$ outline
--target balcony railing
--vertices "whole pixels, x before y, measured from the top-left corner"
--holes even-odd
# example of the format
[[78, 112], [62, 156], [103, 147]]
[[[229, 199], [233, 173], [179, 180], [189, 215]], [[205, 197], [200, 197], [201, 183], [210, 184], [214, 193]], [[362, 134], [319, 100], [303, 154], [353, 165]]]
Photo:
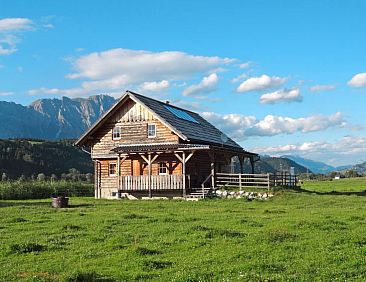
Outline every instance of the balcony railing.
[[149, 177], [148, 175], [134, 176], [120, 176], [120, 189], [126, 191], [149, 191], [149, 183], [152, 190], [183, 190], [183, 175], [179, 174], [175, 174], [173, 175], [152, 175]]

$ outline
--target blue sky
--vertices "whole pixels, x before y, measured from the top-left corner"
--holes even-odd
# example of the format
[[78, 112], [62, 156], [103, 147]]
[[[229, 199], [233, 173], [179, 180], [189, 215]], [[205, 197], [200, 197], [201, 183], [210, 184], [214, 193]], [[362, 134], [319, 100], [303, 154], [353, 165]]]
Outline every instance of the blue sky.
[[39, 98], [82, 97], [102, 93], [118, 96], [128, 89], [198, 111], [249, 150], [272, 155], [295, 154], [336, 165], [350, 164], [366, 161], [366, 128], [364, 111], [366, 99], [366, 28], [366, 1], [131, 1], [12, 1], [0, 2], [0, 100], [12, 101], [26, 105]]

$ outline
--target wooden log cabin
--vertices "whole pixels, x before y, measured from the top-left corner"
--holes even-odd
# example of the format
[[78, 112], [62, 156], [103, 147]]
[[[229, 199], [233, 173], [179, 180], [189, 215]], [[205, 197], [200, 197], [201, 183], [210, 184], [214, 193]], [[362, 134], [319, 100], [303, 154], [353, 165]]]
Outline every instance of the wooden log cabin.
[[95, 170], [95, 198], [113, 198], [129, 195], [137, 198], [146, 197], [187, 197], [196, 189], [203, 187], [215, 187], [215, 173], [220, 172], [225, 172], [233, 157], [238, 157], [242, 174], [244, 161], [250, 160], [253, 174], [255, 161], [258, 157], [257, 154], [248, 152], [198, 114], [133, 92], [127, 91], [106, 114], [99, 119], [75, 144], [91, 154]]

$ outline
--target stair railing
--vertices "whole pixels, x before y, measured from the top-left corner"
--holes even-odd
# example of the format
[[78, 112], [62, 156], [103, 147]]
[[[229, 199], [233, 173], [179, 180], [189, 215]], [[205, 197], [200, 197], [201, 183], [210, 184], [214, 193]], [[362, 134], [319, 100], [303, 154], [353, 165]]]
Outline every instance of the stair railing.
[[204, 200], [205, 197], [205, 183], [211, 179], [212, 175], [213, 174], [209, 174], [205, 180], [203, 181], [201, 185], [202, 189], [202, 196]]

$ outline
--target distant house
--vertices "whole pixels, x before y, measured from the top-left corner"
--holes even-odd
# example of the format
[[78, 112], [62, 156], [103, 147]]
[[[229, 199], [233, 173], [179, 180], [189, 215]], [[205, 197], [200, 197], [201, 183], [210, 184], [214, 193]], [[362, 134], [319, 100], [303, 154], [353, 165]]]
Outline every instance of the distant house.
[[215, 186], [215, 174], [227, 170], [232, 158], [236, 156], [240, 162], [242, 172], [245, 159], [249, 160], [254, 172], [254, 163], [258, 156], [245, 150], [198, 114], [139, 94], [127, 91], [110, 110], [93, 125], [75, 144], [90, 153], [95, 166], [95, 198], [106, 198], [117, 197], [121, 195], [131, 195], [135, 197], [162, 197], [186, 196], [196, 188], [204, 186], [210, 187]]

